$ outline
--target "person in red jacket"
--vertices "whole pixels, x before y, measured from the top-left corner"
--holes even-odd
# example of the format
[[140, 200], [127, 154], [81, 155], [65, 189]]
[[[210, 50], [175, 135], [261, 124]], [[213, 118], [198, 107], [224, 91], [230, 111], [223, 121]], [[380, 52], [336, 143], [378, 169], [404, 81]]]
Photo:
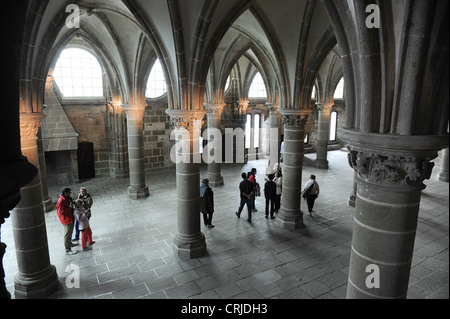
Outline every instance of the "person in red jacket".
[[71, 189], [66, 187], [62, 191], [59, 199], [56, 204], [57, 214], [64, 228], [64, 243], [65, 249], [67, 254], [72, 255], [78, 253], [71, 250], [72, 247], [77, 245], [76, 244], [72, 244], [71, 239], [74, 227], [74, 219], [72, 207]]

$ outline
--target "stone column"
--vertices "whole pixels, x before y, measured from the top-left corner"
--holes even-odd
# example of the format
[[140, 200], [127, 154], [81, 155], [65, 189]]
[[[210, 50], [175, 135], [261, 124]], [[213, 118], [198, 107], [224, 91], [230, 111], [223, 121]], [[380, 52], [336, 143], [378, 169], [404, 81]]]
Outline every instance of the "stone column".
[[266, 169], [266, 174], [273, 173], [273, 168], [275, 163], [279, 163], [280, 155], [281, 131], [281, 117], [278, 111], [279, 104], [266, 103], [269, 108], [269, 158], [268, 165]]
[[46, 170], [45, 155], [43, 147], [42, 133], [40, 128], [37, 135], [37, 144], [39, 163], [39, 169], [40, 177], [42, 192], [42, 200], [44, 208], [44, 212], [49, 212], [53, 210], [54, 206], [50, 197], [48, 193], [48, 187]]
[[447, 149], [442, 150], [442, 152], [440, 164], [440, 171], [437, 173], [437, 177], [440, 181], [449, 182], [449, 148], [445, 148]]
[[432, 160], [437, 157], [437, 150], [448, 141], [444, 137], [401, 136], [361, 133], [342, 129], [340, 137], [349, 144], [349, 162], [357, 173], [357, 193], [347, 293], [347, 298], [406, 298], [418, 218], [421, 192], [425, 187], [423, 181], [430, 178], [434, 164]]
[[140, 104], [126, 105], [122, 104], [126, 114], [127, 120], [128, 143], [129, 163], [130, 185], [128, 188], [128, 198], [135, 199], [144, 198], [149, 196], [149, 190], [145, 182], [144, 150], [143, 133], [143, 117], [146, 105], [147, 104]]
[[[221, 130], [221, 117], [223, 109], [227, 104], [205, 104], [205, 108], [208, 110], [207, 117], [207, 128], [216, 129]], [[208, 178], [210, 186], [220, 186], [224, 184], [223, 179], [221, 175], [221, 168], [222, 156], [220, 156], [220, 162], [218, 163], [214, 162], [208, 163]], [[208, 154], [211, 154], [211, 152], [214, 152], [214, 147], [212, 143], [208, 143], [207, 150]], [[222, 143], [220, 140], [220, 145], [216, 145], [214, 146], [219, 147], [224, 151], [222, 148]]]
[[328, 162], [327, 157], [329, 137], [330, 122], [330, 118], [331, 110], [334, 104], [332, 103], [316, 103], [317, 108], [318, 112], [318, 128], [316, 142], [316, 151], [317, 153], [315, 163], [315, 167], [326, 169], [328, 169]]
[[282, 187], [281, 208], [278, 216], [281, 221], [283, 228], [291, 230], [303, 227], [303, 214], [300, 209], [301, 195], [302, 167], [304, 151], [304, 128], [308, 118], [310, 111], [295, 109], [279, 108], [284, 126], [283, 182]]
[[[44, 298], [57, 290], [59, 283], [56, 268], [50, 262], [44, 212], [42, 201], [42, 193], [39, 173], [29, 184], [22, 188], [20, 192], [22, 198], [13, 211], [11, 215], [12, 226], [15, 244], [17, 262], [18, 266], [18, 273], [15, 278], [15, 294], [16, 298]], [[20, 120], [21, 140], [22, 152], [32, 164], [39, 168], [39, 163], [36, 136], [40, 125], [40, 121], [43, 117], [43, 113], [33, 114], [20, 114]]]
[[357, 183], [356, 181], [357, 175], [356, 171], [354, 171], [354, 175], [353, 186], [352, 192], [349, 197], [349, 206], [354, 207], [355, 207], [356, 203], [357, 187]]
[[201, 130], [201, 122], [207, 111], [202, 110], [195, 111], [181, 110], [167, 110], [166, 113], [170, 116], [173, 129], [171, 135], [171, 139], [175, 138], [175, 144], [172, 149], [171, 154], [171, 158], [176, 164], [177, 198], [178, 231], [173, 242], [174, 254], [182, 259], [197, 258], [203, 256], [206, 250], [206, 244], [204, 235], [201, 231], [200, 216], [200, 169], [201, 157], [199, 151], [199, 138]]
[[125, 113], [120, 103], [110, 103], [111, 108], [112, 112], [110, 119], [111, 141], [112, 156], [111, 165], [111, 176], [118, 178], [124, 178], [129, 176], [128, 161], [128, 153], [126, 140], [127, 138], [127, 131], [125, 125]]

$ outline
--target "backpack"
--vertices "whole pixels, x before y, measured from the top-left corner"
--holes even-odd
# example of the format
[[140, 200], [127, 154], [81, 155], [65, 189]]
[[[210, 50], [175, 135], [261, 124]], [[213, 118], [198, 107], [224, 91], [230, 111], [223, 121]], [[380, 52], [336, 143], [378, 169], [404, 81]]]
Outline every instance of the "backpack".
[[314, 183], [310, 185], [304, 192], [302, 196], [305, 200], [306, 198], [311, 192], [315, 184], [316, 183]]

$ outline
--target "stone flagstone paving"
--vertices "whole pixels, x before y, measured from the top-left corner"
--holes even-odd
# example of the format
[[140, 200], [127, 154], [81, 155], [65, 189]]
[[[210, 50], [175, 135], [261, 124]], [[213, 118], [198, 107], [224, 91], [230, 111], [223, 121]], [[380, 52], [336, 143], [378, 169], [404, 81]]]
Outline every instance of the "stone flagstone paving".
[[[140, 200], [129, 200], [126, 193], [129, 179], [98, 178], [71, 185], [74, 197], [81, 186], [85, 186], [94, 198], [91, 223], [95, 243], [91, 251], [83, 252], [80, 245], [74, 248], [79, 253], [72, 256], [65, 255], [63, 244], [63, 229], [54, 210], [45, 214], [51, 263], [56, 266], [60, 282], [60, 290], [48, 298], [72, 299], [85, 298], [142, 298], [157, 299], [218, 298], [261, 299], [265, 298], [288, 299], [324, 299], [345, 298], [346, 292], [354, 209], [348, 206], [348, 197], [352, 190], [353, 172], [347, 161], [347, 152], [334, 150], [328, 154], [330, 169], [324, 170], [313, 167], [315, 154], [307, 154], [304, 159], [302, 186], [310, 174], [316, 174], [321, 193], [316, 203], [313, 217], [304, 214], [305, 228], [292, 231], [283, 229], [277, 220], [264, 219], [264, 198], [258, 197], [252, 225], [244, 218], [237, 218], [234, 214], [239, 204], [238, 186], [241, 172], [254, 167], [258, 168], [257, 180], [262, 186], [267, 160], [252, 161], [246, 164], [223, 164], [222, 170], [225, 186], [213, 187], [215, 198], [214, 228], [201, 227], [207, 241], [207, 252], [202, 258], [181, 260], [173, 256], [172, 241], [177, 231], [175, 169], [146, 172], [146, 183], [150, 190], [150, 197]], [[435, 179], [437, 166], [430, 181], [425, 181], [427, 188], [423, 191], [408, 293], [408, 298], [449, 298], [449, 217], [448, 184]], [[4, 261], [7, 288], [14, 297], [14, 279], [17, 269], [11, 225], [9, 218], [1, 228], [2, 241], [8, 245]], [[66, 280], [71, 283], [71, 273], [75, 268], [80, 270], [80, 288], [67, 288]], [[55, 204], [62, 185], [50, 185], [49, 193]], [[201, 177], [206, 177], [206, 167], [201, 167]], [[307, 203], [301, 202], [302, 211]], [[246, 207], [242, 216], [246, 217]]]

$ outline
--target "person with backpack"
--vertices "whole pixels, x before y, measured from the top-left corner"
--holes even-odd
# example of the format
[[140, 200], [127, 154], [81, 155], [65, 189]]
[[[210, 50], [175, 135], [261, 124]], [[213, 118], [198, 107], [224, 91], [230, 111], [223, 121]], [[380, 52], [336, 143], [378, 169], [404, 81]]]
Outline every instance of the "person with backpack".
[[316, 180], [316, 176], [315, 175], [311, 175], [309, 179], [305, 184], [301, 193], [303, 194], [302, 197], [306, 200], [308, 207], [308, 216], [312, 216], [313, 209], [315, 201], [317, 198], [319, 194], [319, 186]]

